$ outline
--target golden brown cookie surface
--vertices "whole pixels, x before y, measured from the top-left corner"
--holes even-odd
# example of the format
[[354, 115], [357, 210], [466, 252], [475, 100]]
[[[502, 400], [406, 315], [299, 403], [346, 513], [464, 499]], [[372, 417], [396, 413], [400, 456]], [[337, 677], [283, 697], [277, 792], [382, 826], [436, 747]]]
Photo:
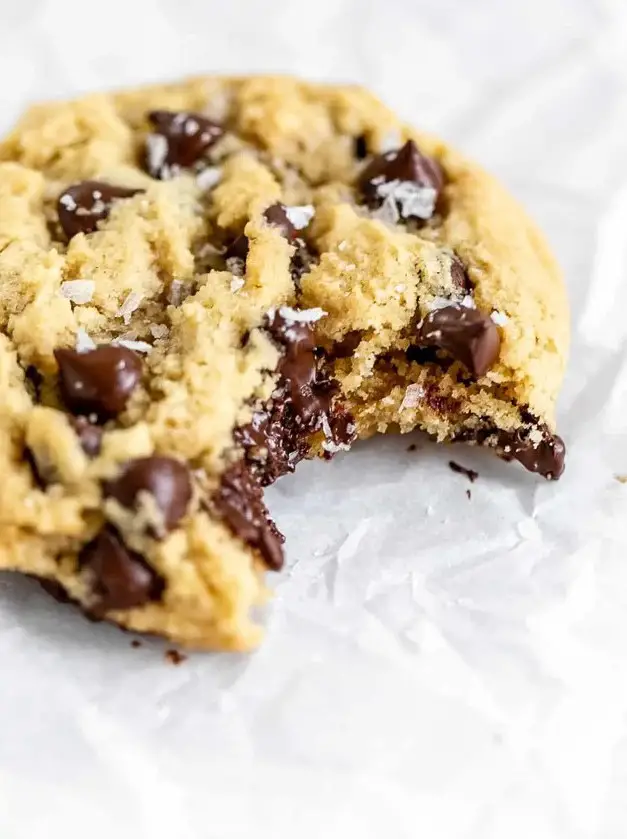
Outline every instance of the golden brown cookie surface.
[[358, 88], [320, 86], [283, 78], [206, 79], [34, 107], [0, 146], [0, 369], [3, 398], [0, 425], [1, 566], [55, 580], [90, 613], [195, 646], [244, 649], [260, 639], [249, 610], [264, 599], [263, 570], [281, 567], [281, 537], [267, 517], [260, 488], [293, 468], [301, 457], [347, 449], [355, 436], [421, 427], [440, 440], [465, 439], [491, 446], [552, 478], [561, 472], [564, 448], [553, 434], [554, 408], [568, 349], [568, 308], [559, 272], [540, 235], [518, 205], [492, 178], [440, 142], [407, 129], [371, 95]]

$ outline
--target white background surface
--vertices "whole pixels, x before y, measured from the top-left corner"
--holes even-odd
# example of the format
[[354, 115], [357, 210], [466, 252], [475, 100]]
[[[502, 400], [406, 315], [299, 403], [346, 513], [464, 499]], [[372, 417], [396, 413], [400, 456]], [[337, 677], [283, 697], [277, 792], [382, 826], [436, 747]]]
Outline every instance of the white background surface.
[[90, 625], [24, 580], [0, 579], [0, 835], [2, 839], [167, 837], [208, 839], [358, 836], [362, 839], [623, 839], [627, 832], [627, 489], [613, 475], [627, 472], [627, 330], [623, 288], [627, 287], [627, 5], [621, 0], [317, 0], [313, 3], [284, 0], [109, 0], [105, 2], [3, 2], [0, 17], [1, 120], [9, 124], [27, 100], [209, 71], [289, 71], [320, 79], [356, 80], [371, 86], [413, 122], [445, 135], [499, 174], [543, 225], [565, 269], [573, 308], [574, 346], [561, 407], [561, 430], [570, 448], [567, 472], [559, 485], [549, 485], [480, 453], [457, 450], [454, 457], [482, 473], [468, 502], [465, 479], [446, 468], [451, 452], [405, 451], [411, 439], [373, 441], [330, 465], [309, 464], [271, 491], [272, 506], [288, 538], [288, 570], [278, 578], [265, 647], [250, 657], [195, 655], [179, 668], [166, 664], [157, 640], [131, 650], [128, 637], [111, 627]]

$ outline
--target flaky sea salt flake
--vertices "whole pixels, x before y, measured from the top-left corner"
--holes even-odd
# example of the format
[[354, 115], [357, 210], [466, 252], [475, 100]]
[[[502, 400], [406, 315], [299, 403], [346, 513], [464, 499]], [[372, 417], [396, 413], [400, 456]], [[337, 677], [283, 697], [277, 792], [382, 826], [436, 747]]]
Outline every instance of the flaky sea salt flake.
[[306, 228], [315, 213], [314, 207], [311, 205], [303, 205], [299, 206], [286, 206], [285, 211], [286, 215], [291, 224], [298, 230]]
[[167, 177], [168, 173], [164, 170], [168, 169], [164, 165], [169, 149], [168, 142], [165, 136], [153, 133], [148, 135], [146, 142], [147, 155], [149, 167], [151, 171], [161, 171], [162, 177]]
[[422, 186], [410, 181], [393, 180], [377, 186], [377, 193], [384, 198], [390, 196], [400, 205], [400, 213], [403, 218], [415, 217], [428, 220], [433, 214], [437, 195], [435, 188]]
[[125, 299], [118, 310], [116, 315], [123, 318], [124, 324], [127, 325], [130, 323], [132, 314], [136, 311], [140, 304], [144, 296], [137, 292], [130, 292]]
[[490, 315], [492, 321], [498, 326], [504, 327], [509, 321], [508, 316], [502, 312], [495, 310]]
[[396, 201], [392, 195], [386, 197], [381, 205], [371, 213], [371, 217], [374, 219], [393, 226], [397, 224], [400, 220], [400, 215]]
[[317, 307], [303, 310], [298, 310], [288, 306], [281, 306], [279, 309], [279, 313], [283, 318], [294, 322], [309, 323], [315, 322], [328, 314], [321, 308]]
[[96, 348], [96, 344], [83, 327], [79, 327], [77, 331], [76, 338], [75, 348], [77, 352], [81, 353], [90, 351]]
[[239, 291], [245, 284], [245, 279], [242, 277], [233, 277], [230, 284], [230, 288], [231, 292], [235, 293]]
[[92, 299], [95, 288], [95, 282], [92, 280], [84, 280], [78, 279], [76, 280], [70, 280], [62, 282], [60, 286], [60, 292], [61, 296], [67, 299], [71, 302], [78, 305], [89, 303]]
[[196, 182], [199, 188], [204, 191], [208, 191], [216, 186], [221, 179], [222, 173], [219, 167], [208, 167], [199, 172], [196, 178]]
[[152, 350], [152, 346], [148, 343], [144, 341], [122, 339], [118, 339], [112, 342], [112, 343], [117, 346], [123, 347], [127, 349], [142, 353], [148, 353]]

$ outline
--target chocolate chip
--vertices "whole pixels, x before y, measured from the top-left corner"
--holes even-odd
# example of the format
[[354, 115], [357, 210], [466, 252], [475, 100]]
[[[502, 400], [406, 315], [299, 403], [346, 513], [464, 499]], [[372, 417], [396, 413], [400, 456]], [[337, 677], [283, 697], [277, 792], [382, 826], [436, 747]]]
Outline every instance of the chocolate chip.
[[451, 470], [456, 473], [465, 475], [472, 484], [479, 477], [479, 473], [474, 470], [465, 467], [461, 465], [456, 462], [451, 460], [448, 465]]
[[79, 563], [89, 576], [95, 601], [91, 609], [97, 614], [116, 609], [131, 609], [159, 599], [164, 587], [163, 581], [140, 555], [128, 549], [122, 542], [117, 533], [109, 528], [105, 528], [99, 533], [94, 540], [85, 546], [79, 556]]
[[500, 339], [497, 327], [489, 317], [477, 310], [460, 305], [453, 305], [431, 311], [419, 327], [417, 337], [419, 345], [434, 346], [444, 350], [467, 367], [475, 377], [483, 376], [497, 359], [500, 347]]
[[84, 416], [68, 417], [71, 426], [73, 427], [84, 451], [88, 456], [93, 457], [97, 456], [100, 452], [103, 432], [101, 428], [93, 424]]
[[366, 158], [368, 154], [368, 150], [367, 139], [365, 135], [360, 135], [355, 137], [353, 142], [354, 144], [354, 155], [358, 160], [362, 160]]
[[363, 171], [359, 179], [359, 186], [368, 205], [372, 207], [379, 207], [389, 195], [395, 200], [400, 216], [404, 219], [429, 219], [433, 214], [437, 199], [443, 185], [443, 172], [436, 161], [421, 154], [414, 141], [410, 139], [401, 149], [376, 156]]
[[[185, 514], [192, 496], [192, 488], [189, 471], [186, 465], [173, 458], [154, 455], [133, 460], [127, 463], [118, 477], [104, 483], [104, 496], [115, 498], [124, 508], [135, 509], [141, 501], [139, 493], [146, 493], [152, 496], [163, 519], [163, 527], [167, 530], [172, 530]], [[151, 531], [156, 535], [160, 535], [155, 531]]]
[[[498, 438], [499, 453], [506, 460], [516, 459], [529, 471], [540, 474], [550, 480], [557, 480], [564, 471], [565, 459], [565, 445], [561, 437], [552, 434], [545, 426], [541, 425], [528, 434], [501, 432]], [[542, 439], [533, 441], [532, 436], [537, 438], [538, 434], [543, 434]]]
[[262, 497], [262, 491], [259, 483], [251, 473], [249, 464], [244, 461], [240, 461], [229, 468], [222, 477], [221, 483], [212, 500], [215, 510], [225, 521], [235, 535], [260, 552], [267, 566], [273, 570], [280, 570], [283, 564], [283, 554], [282, 545], [284, 538], [270, 519]]
[[451, 262], [451, 280], [455, 288], [469, 292], [472, 288], [466, 269], [462, 261], [455, 255], [454, 255]]
[[337, 386], [319, 370], [313, 329], [310, 323], [292, 320], [278, 310], [270, 316], [265, 327], [283, 352], [277, 369], [279, 380], [272, 398], [265, 409], [254, 414], [252, 422], [235, 431], [235, 440], [245, 448], [254, 475], [262, 485], [270, 484], [280, 476], [292, 471], [309, 450], [311, 434], [321, 429], [325, 432], [325, 450], [329, 456], [341, 448], [346, 448], [355, 437], [355, 427], [352, 418], [335, 398]]
[[317, 258], [316, 254], [312, 250], [310, 246], [301, 237], [294, 239], [295, 250], [291, 260], [290, 266], [291, 276], [297, 289], [300, 289], [300, 283], [302, 276], [310, 271]]
[[179, 173], [181, 169], [193, 168], [204, 157], [206, 153], [224, 133], [223, 128], [200, 114], [187, 112], [153, 111], [147, 115], [156, 132], [149, 135], [146, 142], [145, 167], [151, 176], [158, 179], [166, 179]]
[[117, 199], [130, 198], [143, 190], [121, 187], [98, 181], [87, 180], [68, 187], [59, 197], [57, 203], [57, 211], [60, 224], [68, 240], [80, 232], [87, 234], [96, 230], [99, 222], [109, 215], [113, 202]]
[[141, 357], [133, 351], [123, 347], [111, 345], [104, 345], [85, 352], [80, 352], [65, 348], [58, 348], [54, 352], [59, 368], [60, 387], [64, 401], [74, 414], [96, 414], [99, 419], [103, 420], [116, 415], [123, 410], [131, 394], [140, 381], [142, 369]]
[[277, 203], [267, 208], [264, 212], [264, 217], [269, 224], [278, 228], [283, 236], [290, 242], [296, 237], [297, 233], [296, 227], [292, 223], [287, 215], [286, 208], [283, 204]]

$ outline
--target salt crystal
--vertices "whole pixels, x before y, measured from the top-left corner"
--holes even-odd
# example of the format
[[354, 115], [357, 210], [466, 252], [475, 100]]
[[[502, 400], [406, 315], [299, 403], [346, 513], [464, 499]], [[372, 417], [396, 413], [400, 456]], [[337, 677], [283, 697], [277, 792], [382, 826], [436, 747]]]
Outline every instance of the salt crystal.
[[75, 348], [77, 352], [81, 353], [90, 351], [96, 348], [96, 344], [88, 334], [84, 328], [80, 327], [77, 329]]
[[418, 384], [411, 384], [407, 386], [404, 397], [400, 406], [400, 410], [417, 407], [425, 395], [425, 390], [423, 386]]
[[442, 297], [437, 295], [428, 305], [428, 310], [433, 311], [448, 307], [454, 305], [454, 301], [449, 298]]
[[148, 164], [150, 171], [159, 171], [163, 180], [169, 177], [169, 167], [163, 166], [168, 155], [169, 147], [166, 137], [160, 134], [149, 134], [146, 140], [146, 144]]
[[309, 323], [315, 322], [327, 314], [323, 309], [318, 307], [302, 310], [297, 310], [288, 306], [281, 306], [279, 309], [279, 313], [283, 318], [294, 322]]
[[341, 241], [338, 246], [338, 251], [342, 252], [346, 249], [347, 243], [346, 241]]
[[529, 433], [528, 438], [533, 443], [535, 447], [539, 446], [543, 441], [544, 437], [541, 431], [537, 428], [533, 428]]
[[62, 195], [59, 199], [59, 203], [66, 209], [71, 212], [77, 209], [77, 205], [73, 197], [67, 193]]
[[405, 291], [406, 290], [406, 286], [403, 284], [398, 284], [400, 285], [396, 285], [394, 289], [399, 294]]
[[310, 222], [315, 212], [313, 205], [302, 205], [300, 206], [289, 206], [285, 208], [286, 215], [291, 224], [298, 230], [304, 229]]
[[156, 339], [166, 338], [169, 333], [169, 328], [164, 324], [151, 324], [150, 328], [151, 335]]
[[466, 295], [460, 302], [461, 306], [470, 309], [475, 309], [476, 305], [474, 300], [471, 295]]
[[390, 196], [400, 205], [402, 218], [415, 217], [428, 220], [433, 214], [437, 197], [435, 188], [422, 186], [413, 182], [407, 181], [394, 180], [377, 186], [377, 193], [384, 198]]
[[493, 311], [490, 316], [492, 321], [497, 325], [503, 327], [508, 323], [509, 319], [507, 315], [499, 311]]
[[196, 178], [196, 182], [199, 188], [204, 191], [208, 191], [217, 185], [221, 179], [222, 173], [218, 167], [208, 167], [199, 172]]
[[60, 286], [60, 292], [61, 296], [76, 304], [85, 304], [91, 302], [95, 288], [95, 282], [91, 280], [82, 280], [70, 280], [62, 282]]
[[393, 196], [389, 195], [384, 200], [382, 204], [376, 210], [372, 211], [371, 216], [373, 219], [392, 225], [396, 225], [400, 220], [400, 212], [399, 214], [397, 203]]
[[138, 308], [143, 296], [137, 292], [130, 292], [117, 311], [116, 315], [123, 318], [124, 324], [128, 325], [130, 322], [132, 314]]
[[234, 277], [231, 281], [230, 288], [231, 292], [235, 293], [241, 289], [245, 285], [245, 281], [243, 277]]
[[141, 353], [148, 353], [152, 350], [152, 346], [146, 342], [122, 339], [113, 340], [112, 344], [118, 346]]

